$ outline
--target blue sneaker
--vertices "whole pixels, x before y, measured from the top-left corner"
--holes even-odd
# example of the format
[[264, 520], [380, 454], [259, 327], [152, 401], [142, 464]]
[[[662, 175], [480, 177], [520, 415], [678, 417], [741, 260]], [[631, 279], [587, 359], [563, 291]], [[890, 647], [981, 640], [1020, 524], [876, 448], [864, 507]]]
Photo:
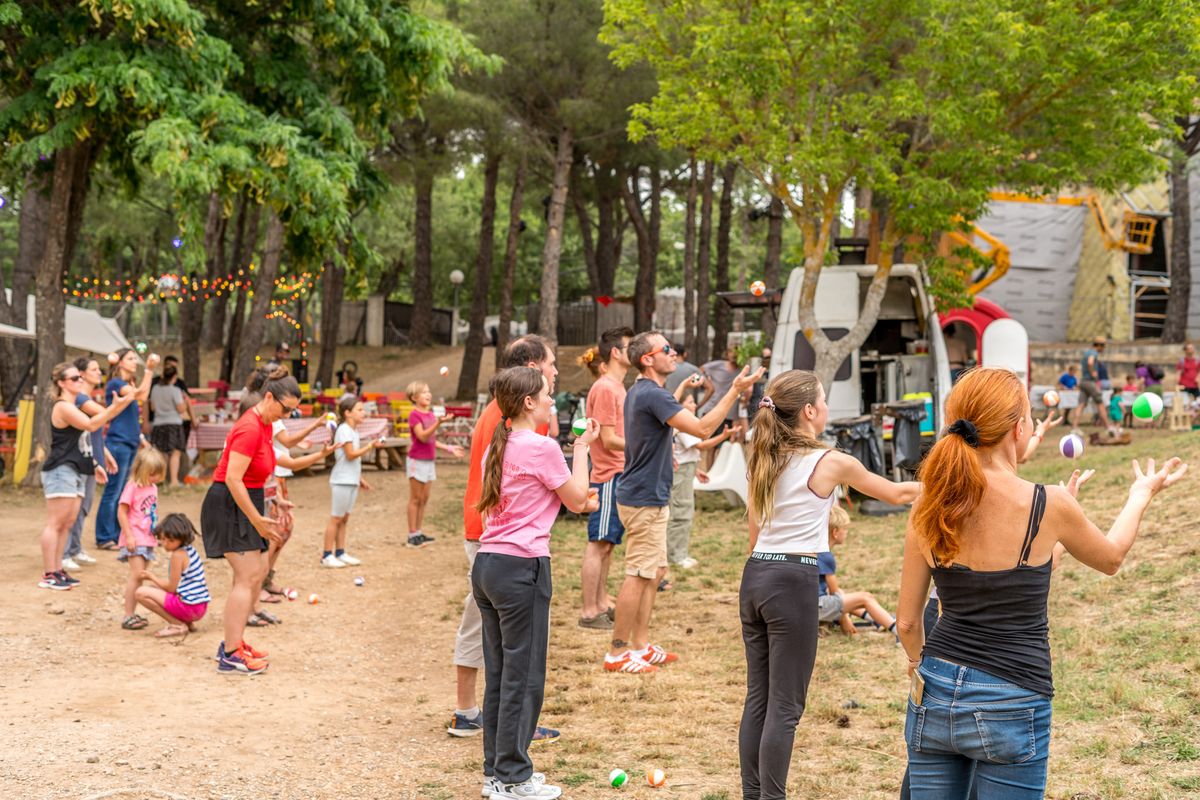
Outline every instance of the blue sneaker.
[[538, 726], [535, 731], [532, 741], [534, 743], [546, 743], [556, 741], [560, 736], [559, 730], [551, 729], [546, 727]]
[[263, 672], [268, 668], [267, 662], [253, 658], [243, 647], [232, 653], [225, 653], [223, 641], [219, 646], [218, 655], [218, 672], [222, 674], [254, 676]]
[[468, 737], [477, 735], [482, 732], [482, 717], [481, 713], [472, 718], [462, 714], [454, 713], [451, 724], [447, 729], [447, 733], [456, 737]]

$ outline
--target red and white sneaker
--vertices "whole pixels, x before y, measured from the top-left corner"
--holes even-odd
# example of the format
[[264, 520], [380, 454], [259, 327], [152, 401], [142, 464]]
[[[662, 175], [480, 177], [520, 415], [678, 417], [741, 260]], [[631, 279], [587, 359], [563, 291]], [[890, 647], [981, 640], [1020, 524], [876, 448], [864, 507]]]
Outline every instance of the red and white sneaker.
[[604, 669], [611, 672], [620, 672], [638, 674], [652, 673], [657, 671], [658, 667], [652, 665], [637, 656], [629, 649], [617, 656], [605, 654]]
[[258, 660], [266, 660], [268, 656], [267, 651], [260, 651], [252, 647], [247, 641], [243, 640], [243, 641], [239, 650], [253, 659]]
[[639, 658], [650, 665], [658, 666], [662, 666], [676, 662], [678, 659], [678, 655], [668, 651], [658, 645], [650, 644], [644, 651], [634, 651], [633, 655]]

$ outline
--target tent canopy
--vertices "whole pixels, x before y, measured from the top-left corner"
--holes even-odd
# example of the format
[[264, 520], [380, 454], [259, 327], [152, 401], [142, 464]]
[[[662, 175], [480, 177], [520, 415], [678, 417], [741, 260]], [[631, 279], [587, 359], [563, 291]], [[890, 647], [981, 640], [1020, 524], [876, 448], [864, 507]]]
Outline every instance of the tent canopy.
[[[67, 304], [65, 310], [65, 343], [67, 347], [91, 353], [107, 353], [131, 346], [115, 320], [101, 316], [97, 311]], [[27, 317], [29, 324], [28, 330], [0, 324], [0, 336], [31, 339], [36, 338], [35, 298], [31, 294], [27, 299]], [[5, 289], [6, 295], [11, 300], [11, 289]]]

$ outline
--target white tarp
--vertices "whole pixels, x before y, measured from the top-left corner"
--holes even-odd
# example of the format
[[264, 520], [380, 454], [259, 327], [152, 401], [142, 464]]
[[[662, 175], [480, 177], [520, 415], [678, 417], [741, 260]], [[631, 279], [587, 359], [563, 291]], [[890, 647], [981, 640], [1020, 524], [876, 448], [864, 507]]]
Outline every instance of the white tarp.
[[[65, 310], [65, 345], [70, 348], [92, 353], [108, 353], [124, 348], [132, 347], [115, 320], [103, 317], [97, 311], [67, 304]], [[0, 326], [0, 335], [7, 335], [19, 338], [36, 338], [35, 298], [30, 294], [27, 304], [28, 329], [24, 330], [10, 326]], [[11, 290], [6, 288], [5, 293], [11, 303]]]

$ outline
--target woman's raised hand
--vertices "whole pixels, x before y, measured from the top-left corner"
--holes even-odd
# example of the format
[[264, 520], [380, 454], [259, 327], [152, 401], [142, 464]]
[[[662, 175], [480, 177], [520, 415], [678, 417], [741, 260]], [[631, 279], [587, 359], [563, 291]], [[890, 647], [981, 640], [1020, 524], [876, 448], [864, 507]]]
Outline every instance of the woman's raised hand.
[[1155, 459], [1148, 459], [1145, 470], [1136, 459], [1132, 462], [1135, 478], [1130, 488], [1130, 497], [1141, 495], [1147, 502], [1163, 489], [1173, 485], [1184, 477], [1189, 466], [1177, 457], [1172, 457], [1161, 468], [1156, 470]]
[[1060, 486], [1066, 489], [1072, 497], [1077, 497], [1079, 489], [1095, 474], [1095, 469], [1089, 469], [1082, 472], [1076, 468], [1066, 483], [1060, 482]]

